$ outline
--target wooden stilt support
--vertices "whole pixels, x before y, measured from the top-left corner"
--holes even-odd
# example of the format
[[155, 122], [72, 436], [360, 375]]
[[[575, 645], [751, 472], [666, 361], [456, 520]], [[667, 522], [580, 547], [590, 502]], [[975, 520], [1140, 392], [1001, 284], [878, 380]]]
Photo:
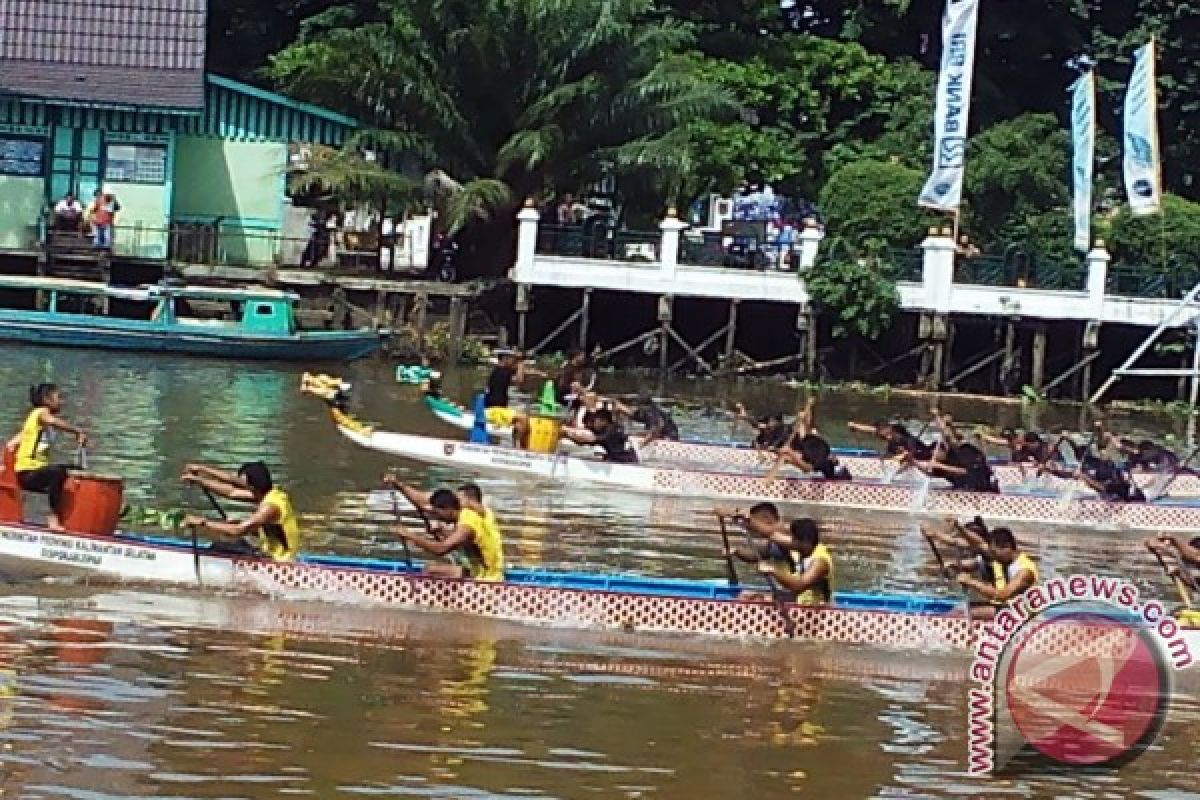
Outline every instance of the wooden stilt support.
[[461, 359], [464, 339], [466, 335], [467, 320], [466, 305], [461, 297], [451, 297], [448, 324], [448, 350], [447, 357], [451, 363], [456, 363]]
[[1099, 353], [1099, 336], [1101, 325], [1100, 321], [1089, 321], [1085, 326], [1082, 341], [1083, 358], [1082, 359], [1083, 369], [1081, 373], [1078, 396], [1083, 402], [1087, 402], [1091, 393], [1092, 375], [1092, 365]]
[[420, 292], [415, 296], [413, 310], [414, 318], [414, 326], [423, 345], [426, 332], [428, 328], [428, 318], [429, 297], [427, 293]]
[[581, 350], [587, 351], [588, 340], [590, 307], [592, 288], [584, 289], [582, 304], [580, 311], [581, 315], [580, 320], [580, 328], [578, 346]]
[[808, 305], [802, 305], [797, 309], [796, 328], [798, 340], [798, 351], [802, 360], [804, 376], [810, 379], [816, 374], [817, 350], [817, 320], [816, 315]]
[[668, 371], [670, 334], [672, 333], [671, 324], [673, 317], [673, 298], [667, 294], [659, 297], [658, 310], [658, 317], [660, 325], [660, 344], [659, 361], [660, 372], [663, 377]]
[[714, 369], [701, 355], [702, 351], [709, 346], [725, 333], [724, 329], [719, 330], [706, 339], [698, 346], [694, 348], [688, 343], [672, 328], [668, 326], [667, 331], [670, 337], [676, 341], [685, 352], [685, 356], [669, 366], [668, 372], [673, 372], [689, 360], [695, 361], [702, 370], [710, 374], [714, 374]]
[[527, 316], [531, 308], [531, 286], [527, 284], [518, 284], [516, 288], [515, 309], [517, 313], [517, 348], [524, 352], [526, 344]]
[[1031, 375], [1031, 385], [1034, 390], [1039, 392], [1043, 390], [1045, 382], [1045, 364], [1047, 333], [1046, 326], [1040, 323], [1035, 326], [1032, 350]]
[[[590, 303], [590, 289], [584, 294], [581, 306], [556, 327], [537, 344], [527, 352], [527, 355], [533, 355], [539, 352], [548, 344], [569, 328], [577, 321], [586, 318]], [[586, 322], [582, 324], [584, 336], [586, 334]]]
[[728, 323], [725, 332], [724, 354], [722, 368], [727, 369], [731, 368], [736, 346], [737, 322], [738, 320], [739, 300], [733, 299], [730, 304]]
[[922, 314], [917, 335], [927, 344], [927, 356], [922, 357], [918, 381], [926, 390], [937, 391], [940, 387], [945, 368], [945, 347], [947, 335], [947, 318], [939, 314]]
[[1016, 322], [1015, 318], [1009, 318], [1005, 325], [1003, 358], [997, 377], [999, 393], [1003, 395], [1009, 394], [1015, 389], [1019, 371], [1019, 367], [1016, 356]]
[[945, 362], [942, 370], [937, 373], [936, 377], [938, 382], [937, 387], [939, 388], [945, 384], [946, 375], [952, 367], [953, 359], [953, 348], [956, 335], [956, 327], [952, 318], [947, 315], [944, 317], [945, 331]]

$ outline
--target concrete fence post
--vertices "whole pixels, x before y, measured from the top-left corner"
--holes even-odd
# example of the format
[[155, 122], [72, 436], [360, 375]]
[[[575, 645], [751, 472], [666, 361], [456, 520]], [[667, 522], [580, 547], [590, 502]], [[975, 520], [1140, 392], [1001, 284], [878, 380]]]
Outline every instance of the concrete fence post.
[[661, 271], [665, 277], [674, 278], [678, 264], [682, 231], [687, 230], [688, 224], [678, 219], [676, 209], [670, 208], [660, 224], [661, 237], [659, 259]]
[[951, 229], [930, 228], [929, 234], [920, 246], [923, 251], [923, 265], [922, 276], [925, 308], [940, 313], [948, 313], [951, 309], [951, 298], [953, 286], [956, 246]]
[[530, 198], [517, 216], [518, 224], [518, 236], [516, 252], [516, 261], [513, 269], [510, 273], [510, 278], [518, 282], [529, 282], [533, 275], [540, 217], [539, 213]]

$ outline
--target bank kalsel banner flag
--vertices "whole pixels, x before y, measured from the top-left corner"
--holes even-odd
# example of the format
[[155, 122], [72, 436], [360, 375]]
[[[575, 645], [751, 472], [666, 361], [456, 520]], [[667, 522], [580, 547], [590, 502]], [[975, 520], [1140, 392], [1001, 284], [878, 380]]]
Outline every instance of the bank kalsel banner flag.
[[978, 12], [978, 0], [948, 0], [943, 21], [943, 48], [935, 107], [933, 168], [918, 200], [921, 206], [944, 211], [957, 211], [960, 205], [963, 184]]
[[1081, 76], [1071, 87], [1072, 101], [1073, 188], [1074, 245], [1077, 250], [1087, 252], [1090, 248], [1090, 220], [1092, 208], [1093, 170], [1095, 147], [1095, 82], [1093, 73], [1089, 72]]
[[1125, 185], [1131, 212], [1136, 216], [1154, 214], [1161, 210], [1161, 180], [1159, 146], [1156, 116], [1155, 57], [1155, 45], [1153, 41], [1135, 52], [1133, 70], [1125, 99], [1124, 118], [1124, 155], [1123, 168]]

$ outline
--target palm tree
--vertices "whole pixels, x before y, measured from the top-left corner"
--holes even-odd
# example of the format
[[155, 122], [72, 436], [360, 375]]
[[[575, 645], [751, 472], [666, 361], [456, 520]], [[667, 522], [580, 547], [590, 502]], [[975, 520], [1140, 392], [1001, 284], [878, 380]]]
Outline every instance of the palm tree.
[[287, 92], [343, 111], [380, 130], [403, 134], [420, 143], [412, 162], [442, 171], [429, 182], [448, 192], [442, 220], [452, 231], [490, 216], [489, 236], [511, 236], [512, 214], [523, 199], [552, 190], [572, 190], [602, 177], [608, 171], [657, 174], [666, 203], [688, 169], [690, 146], [685, 123], [733, 109], [731, 98], [701, 72], [699, 59], [689, 51], [694, 37], [689, 27], [658, 13], [654, 0], [376, 0], [333, 9], [308, 20], [300, 40], [273, 57], [269, 71]]

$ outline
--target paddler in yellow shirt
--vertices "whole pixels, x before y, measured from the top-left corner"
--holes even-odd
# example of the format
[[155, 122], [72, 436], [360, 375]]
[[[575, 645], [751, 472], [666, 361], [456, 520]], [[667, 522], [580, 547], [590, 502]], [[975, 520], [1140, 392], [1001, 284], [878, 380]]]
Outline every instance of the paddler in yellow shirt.
[[301, 549], [301, 534], [298, 517], [287, 493], [274, 485], [269, 469], [262, 461], [243, 464], [235, 474], [200, 464], [188, 464], [181, 479], [186, 483], [197, 485], [214, 494], [227, 499], [255, 504], [256, 509], [249, 517], [238, 521], [228, 520], [218, 521], [190, 514], [184, 521], [184, 527], [195, 527], [232, 542], [217, 542], [215, 549], [222, 552], [262, 555], [277, 561], [292, 561]]
[[384, 477], [384, 484], [397, 489], [425, 516], [442, 524], [445, 535], [440, 538], [433, 538], [398, 527], [395, 531], [398, 536], [405, 539], [431, 555], [444, 556], [461, 553], [465, 557], [466, 567], [455, 564], [430, 564], [426, 566], [426, 573], [447, 577], [468, 577], [481, 581], [496, 582], [504, 580], [503, 540], [495, 514], [483, 504], [482, 492], [477, 485], [469, 484], [462, 487], [456, 492], [443, 488], [427, 493], [398, 481], [391, 475]]
[[969, 573], [962, 572], [956, 577], [959, 584], [981, 595], [993, 605], [989, 608], [977, 609], [985, 614], [989, 611], [994, 612], [996, 606], [1006, 603], [1027, 591], [1039, 581], [1039, 573], [1035, 562], [1020, 548], [1011, 529], [1000, 527], [991, 530], [987, 545], [992, 558], [993, 577], [991, 582], [986, 582]]
[[718, 516], [731, 517], [744, 525], [751, 534], [766, 540], [762, 545], [756, 545], [755, 553], [736, 548], [732, 554], [741, 560], [758, 564], [759, 573], [776, 580], [783, 589], [791, 595], [787, 600], [803, 605], [817, 605], [830, 603], [833, 595], [834, 567], [833, 557], [827, 547], [820, 542], [818, 523], [809, 518], [796, 519], [789, 524], [784, 522], [774, 504], [765, 502], [754, 505], [745, 516], [738, 509], [716, 509]]

